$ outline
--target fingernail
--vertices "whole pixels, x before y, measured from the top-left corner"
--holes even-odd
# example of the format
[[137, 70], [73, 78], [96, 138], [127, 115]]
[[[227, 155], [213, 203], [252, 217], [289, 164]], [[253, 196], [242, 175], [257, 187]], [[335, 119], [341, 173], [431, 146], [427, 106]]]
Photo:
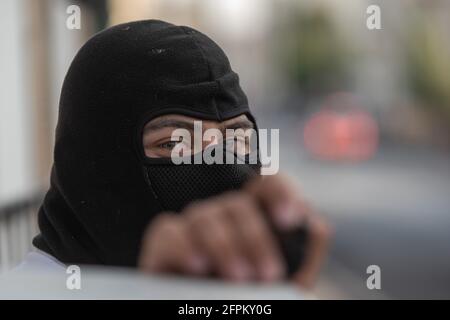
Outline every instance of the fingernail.
[[274, 262], [270, 260], [263, 264], [261, 270], [261, 277], [263, 281], [273, 281], [277, 279], [282, 278], [281, 277], [283, 273], [283, 269], [279, 264]]
[[231, 276], [233, 280], [240, 281], [249, 279], [251, 276], [251, 270], [249, 265], [245, 262], [241, 260], [237, 260], [230, 264], [230, 276]]
[[200, 255], [195, 255], [191, 257], [189, 262], [191, 270], [196, 273], [203, 273], [207, 271], [207, 259]]
[[275, 221], [278, 226], [283, 229], [288, 228], [293, 224], [294, 220], [294, 211], [292, 207], [288, 205], [281, 205], [276, 208], [275, 217]]

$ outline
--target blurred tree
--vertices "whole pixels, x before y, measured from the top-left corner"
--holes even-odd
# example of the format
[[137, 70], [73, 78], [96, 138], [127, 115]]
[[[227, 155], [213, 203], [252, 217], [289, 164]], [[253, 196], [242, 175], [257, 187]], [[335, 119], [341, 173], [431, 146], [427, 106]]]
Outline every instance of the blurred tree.
[[326, 11], [320, 9], [308, 10], [310, 11], [301, 12], [294, 10], [280, 33], [283, 37], [281, 47], [283, 51], [281, 53], [282, 57], [280, 60], [286, 70], [288, 76], [296, 86], [300, 94], [307, 100], [336, 90], [343, 89], [346, 85], [345, 64], [347, 59], [345, 51], [329, 16]]
[[420, 100], [420, 104], [425, 106], [439, 117], [444, 117], [450, 122], [450, 45], [448, 34], [442, 31], [446, 28], [440, 28], [438, 23], [431, 12], [427, 14], [420, 14], [416, 19], [412, 20], [407, 39], [407, 78], [409, 86], [415, 98]]
[[99, 31], [107, 27], [108, 16], [107, 5], [106, 0], [77, 0], [78, 3], [82, 5], [87, 5], [92, 10], [94, 19], [95, 19], [95, 31]]

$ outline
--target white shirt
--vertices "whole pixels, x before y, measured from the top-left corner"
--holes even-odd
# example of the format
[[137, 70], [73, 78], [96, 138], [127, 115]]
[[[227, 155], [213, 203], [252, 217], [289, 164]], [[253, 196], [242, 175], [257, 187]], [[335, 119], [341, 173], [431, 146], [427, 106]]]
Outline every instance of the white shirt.
[[59, 261], [54, 257], [38, 249], [34, 249], [34, 251], [29, 252], [21, 263], [12, 270], [12, 272], [56, 272], [65, 271], [66, 267], [63, 263]]

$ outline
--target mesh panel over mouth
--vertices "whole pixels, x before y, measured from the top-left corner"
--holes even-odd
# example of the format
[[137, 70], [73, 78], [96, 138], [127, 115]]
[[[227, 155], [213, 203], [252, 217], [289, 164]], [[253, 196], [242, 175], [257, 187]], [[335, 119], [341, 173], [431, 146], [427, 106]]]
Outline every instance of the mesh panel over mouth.
[[239, 189], [251, 178], [258, 175], [258, 166], [245, 164], [186, 164], [178, 165], [169, 164], [165, 165], [157, 165], [147, 166], [147, 171], [148, 179], [153, 190], [164, 210], [176, 211], [180, 211], [188, 204], [196, 200], [202, 200], [225, 192]]

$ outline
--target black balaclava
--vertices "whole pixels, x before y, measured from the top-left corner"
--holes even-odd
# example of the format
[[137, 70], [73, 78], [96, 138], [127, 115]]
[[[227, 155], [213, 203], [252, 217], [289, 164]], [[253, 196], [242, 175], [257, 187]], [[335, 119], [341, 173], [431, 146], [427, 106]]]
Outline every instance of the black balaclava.
[[239, 84], [238, 75], [232, 71], [226, 55], [210, 38], [191, 28], [154, 20], [146, 20], [117, 25], [94, 36], [80, 50], [74, 59], [65, 78], [61, 94], [50, 188], [40, 209], [38, 218], [41, 234], [34, 239], [34, 245], [65, 263], [103, 264], [136, 266], [142, 235], [147, 225], [156, 214], [165, 210], [179, 211], [189, 202], [238, 188], [257, 172], [248, 165], [175, 165], [167, 162], [159, 163], [145, 157], [142, 144], [142, 129], [147, 121], [164, 114], [180, 114], [203, 119], [222, 121], [245, 113], [254, 123], [246, 97]]

